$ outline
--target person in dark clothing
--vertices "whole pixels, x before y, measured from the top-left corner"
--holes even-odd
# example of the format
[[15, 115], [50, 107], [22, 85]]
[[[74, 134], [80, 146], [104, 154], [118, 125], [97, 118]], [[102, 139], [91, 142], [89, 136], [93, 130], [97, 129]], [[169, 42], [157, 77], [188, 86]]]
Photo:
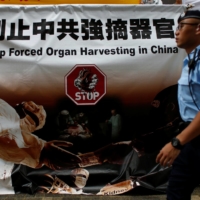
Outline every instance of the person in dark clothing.
[[178, 95], [179, 111], [182, 119], [188, 126], [162, 148], [156, 158], [156, 162], [164, 166], [172, 166], [171, 174], [169, 178], [169, 182], [167, 192], [167, 200], [187, 200], [191, 199], [191, 194], [200, 181], [200, 111], [200, 61], [199, 57], [200, 53], [200, 10], [188, 10], [179, 17], [178, 22], [178, 26], [175, 34], [177, 46], [184, 49], [188, 55], [186, 57], [183, 62], [182, 74], [178, 82]]

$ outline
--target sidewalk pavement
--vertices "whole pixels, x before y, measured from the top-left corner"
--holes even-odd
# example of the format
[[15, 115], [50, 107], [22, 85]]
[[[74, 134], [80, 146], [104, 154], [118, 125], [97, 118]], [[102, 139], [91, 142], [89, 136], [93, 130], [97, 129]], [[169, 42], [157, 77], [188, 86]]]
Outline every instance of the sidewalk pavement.
[[[0, 195], [0, 200], [166, 200], [166, 195], [157, 193], [156, 195], [155, 193], [149, 194], [134, 194], [134, 193], [126, 195], [125, 194], [121, 195], [113, 196], [107, 196], [83, 195], [77, 195], [57, 194], [38, 194], [40, 193], [33, 195], [25, 194], [5, 195]], [[199, 187], [194, 190], [191, 200], [200, 200], [200, 187]]]

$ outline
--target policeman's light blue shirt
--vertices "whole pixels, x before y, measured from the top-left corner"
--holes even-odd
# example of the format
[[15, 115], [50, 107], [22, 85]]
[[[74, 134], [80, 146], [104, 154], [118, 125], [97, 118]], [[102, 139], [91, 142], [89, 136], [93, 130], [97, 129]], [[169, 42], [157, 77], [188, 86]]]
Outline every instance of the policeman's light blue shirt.
[[[178, 99], [179, 107], [181, 118], [185, 121], [192, 121], [198, 112], [198, 108], [200, 108], [200, 60], [196, 61], [195, 69], [191, 71], [189, 77], [189, 81], [188, 82], [188, 75], [189, 71], [188, 64], [189, 60], [188, 56], [184, 59], [183, 64], [182, 73], [180, 78], [178, 81]], [[192, 61], [195, 50], [193, 50], [189, 55], [190, 58]], [[196, 59], [197, 59], [198, 51], [200, 51], [200, 46], [197, 47]], [[191, 89], [191, 94], [190, 91], [189, 86], [189, 82], [190, 81], [191, 85], [190, 87]], [[197, 106], [195, 105], [194, 101], [196, 102]]]

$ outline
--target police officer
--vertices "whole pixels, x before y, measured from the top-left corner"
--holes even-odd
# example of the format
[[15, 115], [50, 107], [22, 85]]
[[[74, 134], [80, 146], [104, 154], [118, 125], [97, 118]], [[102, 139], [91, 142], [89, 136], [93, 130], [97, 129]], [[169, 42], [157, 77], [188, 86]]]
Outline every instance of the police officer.
[[184, 49], [188, 55], [186, 57], [183, 62], [182, 74], [178, 82], [178, 95], [179, 109], [182, 120], [189, 125], [174, 138], [162, 148], [157, 156], [156, 161], [157, 162], [164, 166], [172, 166], [172, 169], [167, 190], [167, 200], [187, 200], [191, 199], [191, 194], [196, 186], [200, 183], [200, 111], [200, 61], [199, 57], [200, 53], [200, 10], [188, 10], [178, 18], [178, 26], [175, 34], [177, 46]]

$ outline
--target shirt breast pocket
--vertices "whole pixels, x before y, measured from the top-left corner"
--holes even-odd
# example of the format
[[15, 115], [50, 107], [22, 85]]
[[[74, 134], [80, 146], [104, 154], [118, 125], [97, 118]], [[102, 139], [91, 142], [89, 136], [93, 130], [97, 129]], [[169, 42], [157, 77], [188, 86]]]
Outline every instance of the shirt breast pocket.
[[190, 103], [188, 102], [193, 102], [193, 101], [190, 90], [188, 82], [186, 82], [183, 80], [179, 80], [178, 83], [179, 83], [178, 94], [179, 97], [181, 101], [187, 102]]

